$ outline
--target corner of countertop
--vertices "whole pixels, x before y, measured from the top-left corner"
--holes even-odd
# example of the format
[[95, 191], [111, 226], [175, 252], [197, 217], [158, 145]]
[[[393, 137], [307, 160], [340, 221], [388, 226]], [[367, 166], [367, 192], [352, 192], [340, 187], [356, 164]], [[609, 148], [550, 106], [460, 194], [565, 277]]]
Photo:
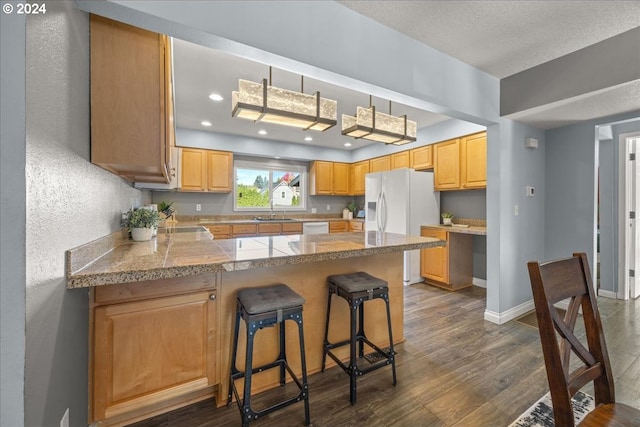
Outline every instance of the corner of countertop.
[[129, 240], [128, 231], [125, 227], [106, 236], [102, 237], [80, 246], [67, 250], [65, 254], [66, 270], [66, 277], [68, 278], [82, 270], [112, 250], [124, 241]]

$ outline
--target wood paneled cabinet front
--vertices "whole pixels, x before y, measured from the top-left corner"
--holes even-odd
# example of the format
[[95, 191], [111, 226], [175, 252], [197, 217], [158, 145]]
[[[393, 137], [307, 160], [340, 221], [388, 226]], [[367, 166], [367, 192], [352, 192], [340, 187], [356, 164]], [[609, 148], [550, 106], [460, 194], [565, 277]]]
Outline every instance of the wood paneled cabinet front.
[[331, 233], [348, 232], [349, 230], [349, 222], [345, 220], [338, 220], [336, 221], [330, 221], [329, 224], [329, 232]]
[[432, 170], [434, 166], [433, 165], [433, 145], [427, 145], [414, 149], [410, 150], [410, 167], [416, 170]]
[[391, 159], [390, 164], [391, 169], [408, 168], [410, 167], [410, 152], [407, 150], [392, 154], [390, 158]]
[[312, 161], [310, 168], [310, 195], [349, 195], [349, 164], [345, 163], [325, 161]]
[[173, 109], [170, 40], [165, 36], [91, 14], [90, 22], [91, 76], [90, 86], [91, 94], [91, 162], [130, 181], [146, 183], [169, 183], [171, 173], [175, 173], [171, 157], [171, 149], [175, 133], [173, 118]]
[[180, 190], [185, 191], [200, 191], [224, 193], [232, 192], [233, 156], [232, 152], [197, 149], [193, 148], [181, 148], [181, 166], [180, 171], [181, 175], [180, 186]]
[[370, 172], [370, 167], [369, 160], [357, 162], [350, 165], [350, 174], [351, 178], [350, 183], [350, 193], [353, 195], [365, 195], [365, 175]]
[[460, 189], [460, 139], [455, 139], [441, 142], [434, 145], [433, 152], [434, 174], [434, 187], [435, 191], [446, 190]]
[[466, 189], [486, 188], [487, 143], [486, 132], [466, 136], [461, 139], [461, 186]]
[[421, 236], [436, 238], [447, 242], [446, 246], [421, 249], [421, 275], [425, 277], [425, 282], [449, 290], [456, 290], [471, 286], [473, 277], [473, 268], [472, 235], [452, 232], [435, 228], [421, 227]]
[[391, 170], [391, 155], [373, 158], [369, 160], [370, 166], [370, 172], [382, 172]]
[[91, 422], [98, 422], [102, 425], [120, 424], [189, 403], [195, 399], [210, 397], [218, 381], [216, 355], [217, 347], [217, 313], [216, 290], [212, 289], [177, 295], [145, 299], [130, 302], [124, 301], [93, 308], [93, 321], [92, 357], [93, 363]]

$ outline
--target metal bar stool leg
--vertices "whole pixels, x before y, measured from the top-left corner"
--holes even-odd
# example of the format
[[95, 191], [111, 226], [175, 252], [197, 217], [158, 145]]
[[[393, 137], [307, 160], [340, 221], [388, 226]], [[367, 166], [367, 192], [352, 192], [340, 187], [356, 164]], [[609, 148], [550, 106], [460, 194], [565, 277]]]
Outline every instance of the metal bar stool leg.
[[331, 305], [331, 301], [333, 293], [331, 290], [329, 290], [328, 297], [326, 316], [325, 331], [324, 337], [323, 352], [322, 364], [321, 371], [324, 372], [325, 371], [326, 363], [327, 352], [329, 343], [328, 338], [329, 323], [330, 319]]
[[231, 404], [232, 400], [233, 388], [234, 375], [238, 372], [236, 364], [238, 339], [241, 316], [240, 307], [237, 307], [236, 314], [235, 324], [234, 329], [232, 353], [231, 362], [231, 374], [229, 380], [228, 396], [227, 407]]
[[[279, 332], [279, 336], [280, 344], [279, 342], [280, 353], [278, 357], [278, 360], [286, 362], [286, 353], [285, 326], [285, 322], [284, 320], [278, 324]], [[285, 385], [285, 375], [286, 371], [285, 366], [286, 363], [280, 363], [280, 385], [283, 386]]]
[[246, 355], [243, 396], [242, 409], [242, 423], [243, 427], [248, 427], [252, 417], [252, 412], [250, 404], [253, 360], [252, 362], [254, 340], [256, 329], [254, 322], [249, 321], [247, 324], [247, 332]]
[[391, 361], [392, 371], [393, 386], [395, 386], [397, 381], [396, 380], [396, 373], [395, 354], [392, 335], [392, 329], [391, 320], [390, 307], [388, 295], [385, 295], [384, 299], [386, 306], [387, 317], [389, 340], [389, 356]]
[[350, 357], [349, 364], [350, 386], [350, 402], [353, 406], [356, 402], [356, 381], [358, 370], [356, 360], [356, 346], [357, 342], [356, 329], [356, 320], [358, 308], [358, 304], [352, 302], [350, 308]]
[[310, 415], [309, 404], [308, 385], [306, 365], [306, 356], [304, 344], [303, 320], [301, 315], [297, 321], [299, 333], [300, 353], [301, 359], [302, 381], [302, 397], [304, 401], [305, 419], [305, 426], [310, 426]]

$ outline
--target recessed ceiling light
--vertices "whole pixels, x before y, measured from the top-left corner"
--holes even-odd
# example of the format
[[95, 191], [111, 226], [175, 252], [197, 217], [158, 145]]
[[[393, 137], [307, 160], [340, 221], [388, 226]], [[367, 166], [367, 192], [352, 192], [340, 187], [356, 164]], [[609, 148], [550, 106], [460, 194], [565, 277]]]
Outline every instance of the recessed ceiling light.
[[309, 142], [313, 140], [313, 138], [311, 136], [307, 136], [303, 139], [308, 142]]
[[281, 159], [281, 157], [280, 156], [276, 156], [273, 158], [277, 159]]
[[222, 101], [224, 98], [220, 95], [216, 93], [211, 93], [209, 96], [210, 99], [217, 102]]
[[344, 143], [345, 148], [346, 147], [349, 147], [353, 145], [349, 142], [348, 142]]
[[212, 126], [212, 123], [209, 121], [201, 121], [201, 125], [204, 126], [208, 127]]
[[267, 135], [267, 131], [263, 129], [262, 129], [257, 132], [261, 135]]

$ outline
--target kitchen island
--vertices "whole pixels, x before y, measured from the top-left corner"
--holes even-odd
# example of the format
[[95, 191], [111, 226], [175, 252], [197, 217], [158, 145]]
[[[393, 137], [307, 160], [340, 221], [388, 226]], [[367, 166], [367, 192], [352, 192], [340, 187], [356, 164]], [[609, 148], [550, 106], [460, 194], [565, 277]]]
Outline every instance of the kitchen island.
[[[126, 233], [118, 233], [69, 251], [67, 255], [67, 288], [90, 288], [89, 423], [95, 422], [99, 425], [122, 425], [214, 396], [218, 405], [226, 404], [232, 327], [235, 309], [235, 294], [239, 288], [285, 283], [305, 298], [304, 313], [305, 345], [309, 375], [320, 371], [327, 299], [326, 276], [363, 271], [388, 281], [391, 307], [394, 340], [403, 341], [403, 251], [442, 246], [444, 242], [433, 238], [371, 232], [274, 236], [214, 240], [205, 228], [176, 229], [159, 230], [158, 236], [149, 242], [134, 242], [126, 239]], [[381, 346], [387, 346], [385, 311], [382, 306], [368, 310], [366, 325], [368, 337]], [[274, 327], [260, 331], [256, 338], [256, 364], [274, 358], [277, 353]], [[253, 391], [258, 392], [278, 385], [277, 372], [271, 371], [255, 376]], [[336, 300], [331, 325], [348, 325], [348, 306]], [[348, 328], [336, 327], [329, 332], [331, 341], [346, 337]], [[295, 349], [297, 336], [293, 327], [287, 327], [287, 339]], [[299, 374], [299, 358], [293, 350], [289, 364]], [[244, 354], [242, 342], [238, 354]], [[347, 348], [340, 357], [347, 358]]]

